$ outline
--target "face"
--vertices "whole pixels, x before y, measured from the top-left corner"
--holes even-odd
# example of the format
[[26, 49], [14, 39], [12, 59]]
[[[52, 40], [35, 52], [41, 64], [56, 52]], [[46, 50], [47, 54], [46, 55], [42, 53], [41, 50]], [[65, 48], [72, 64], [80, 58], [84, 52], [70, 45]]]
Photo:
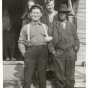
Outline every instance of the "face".
[[33, 8], [30, 14], [31, 18], [33, 21], [37, 21], [40, 20], [41, 16], [42, 18], [42, 11], [41, 13], [40, 9], [36, 8], [34, 10]]
[[54, 10], [54, 1], [50, 1], [46, 6], [47, 10], [51, 12]]
[[59, 13], [59, 17], [61, 21], [64, 21], [66, 18], [66, 13]]
[[28, 1], [28, 7], [29, 9], [34, 5], [36, 4], [32, 1]]

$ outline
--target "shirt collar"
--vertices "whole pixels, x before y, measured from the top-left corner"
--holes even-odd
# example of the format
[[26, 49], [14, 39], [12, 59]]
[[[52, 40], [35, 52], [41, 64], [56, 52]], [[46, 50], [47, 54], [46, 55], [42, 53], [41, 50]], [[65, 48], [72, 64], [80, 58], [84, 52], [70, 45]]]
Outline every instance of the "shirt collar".
[[35, 25], [40, 25], [43, 24], [39, 21], [36, 22], [32, 21], [32, 24]]

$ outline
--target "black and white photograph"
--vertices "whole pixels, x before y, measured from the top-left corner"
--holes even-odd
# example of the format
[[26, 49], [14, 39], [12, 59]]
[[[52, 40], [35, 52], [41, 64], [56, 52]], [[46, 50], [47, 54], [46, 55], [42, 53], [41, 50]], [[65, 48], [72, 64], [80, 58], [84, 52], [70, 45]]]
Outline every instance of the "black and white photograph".
[[3, 74], [3, 88], [86, 88], [86, 0], [2, 0], [2, 46]]

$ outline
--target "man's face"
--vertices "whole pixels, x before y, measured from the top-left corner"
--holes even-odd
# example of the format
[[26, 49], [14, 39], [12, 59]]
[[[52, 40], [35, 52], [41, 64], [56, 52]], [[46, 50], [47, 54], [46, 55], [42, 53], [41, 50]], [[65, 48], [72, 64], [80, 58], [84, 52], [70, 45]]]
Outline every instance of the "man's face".
[[41, 16], [42, 18], [42, 11], [41, 13], [40, 9], [36, 8], [34, 10], [33, 8], [30, 14], [31, 18], [33, 21], [37, 21], [40, 20]]
[[36, 4], [32, 1], [29, 1], [28, 3], [28, 7], [29, 9], [34, 5]]
[[54, 8], [54, 1], [50, 1], [46, 6], [47, 10], [51, 12], [52, 12], [52, 11]]
[[66, 18], [66, 13], [62, 12], [63, 13], [59, 13], [59, 17], [61, 21], [64, 21]]

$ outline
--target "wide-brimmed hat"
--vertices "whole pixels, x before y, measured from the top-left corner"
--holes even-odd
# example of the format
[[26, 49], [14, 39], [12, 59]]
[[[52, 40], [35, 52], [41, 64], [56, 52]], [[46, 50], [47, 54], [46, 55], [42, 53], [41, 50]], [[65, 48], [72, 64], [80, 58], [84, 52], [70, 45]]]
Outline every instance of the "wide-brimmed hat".
[[68, 9], [66, 4], [62, 4], [59, 6], [59, 10], [57, 10], [61, 13], [69, 13], [70, 11], [70, 9]]

